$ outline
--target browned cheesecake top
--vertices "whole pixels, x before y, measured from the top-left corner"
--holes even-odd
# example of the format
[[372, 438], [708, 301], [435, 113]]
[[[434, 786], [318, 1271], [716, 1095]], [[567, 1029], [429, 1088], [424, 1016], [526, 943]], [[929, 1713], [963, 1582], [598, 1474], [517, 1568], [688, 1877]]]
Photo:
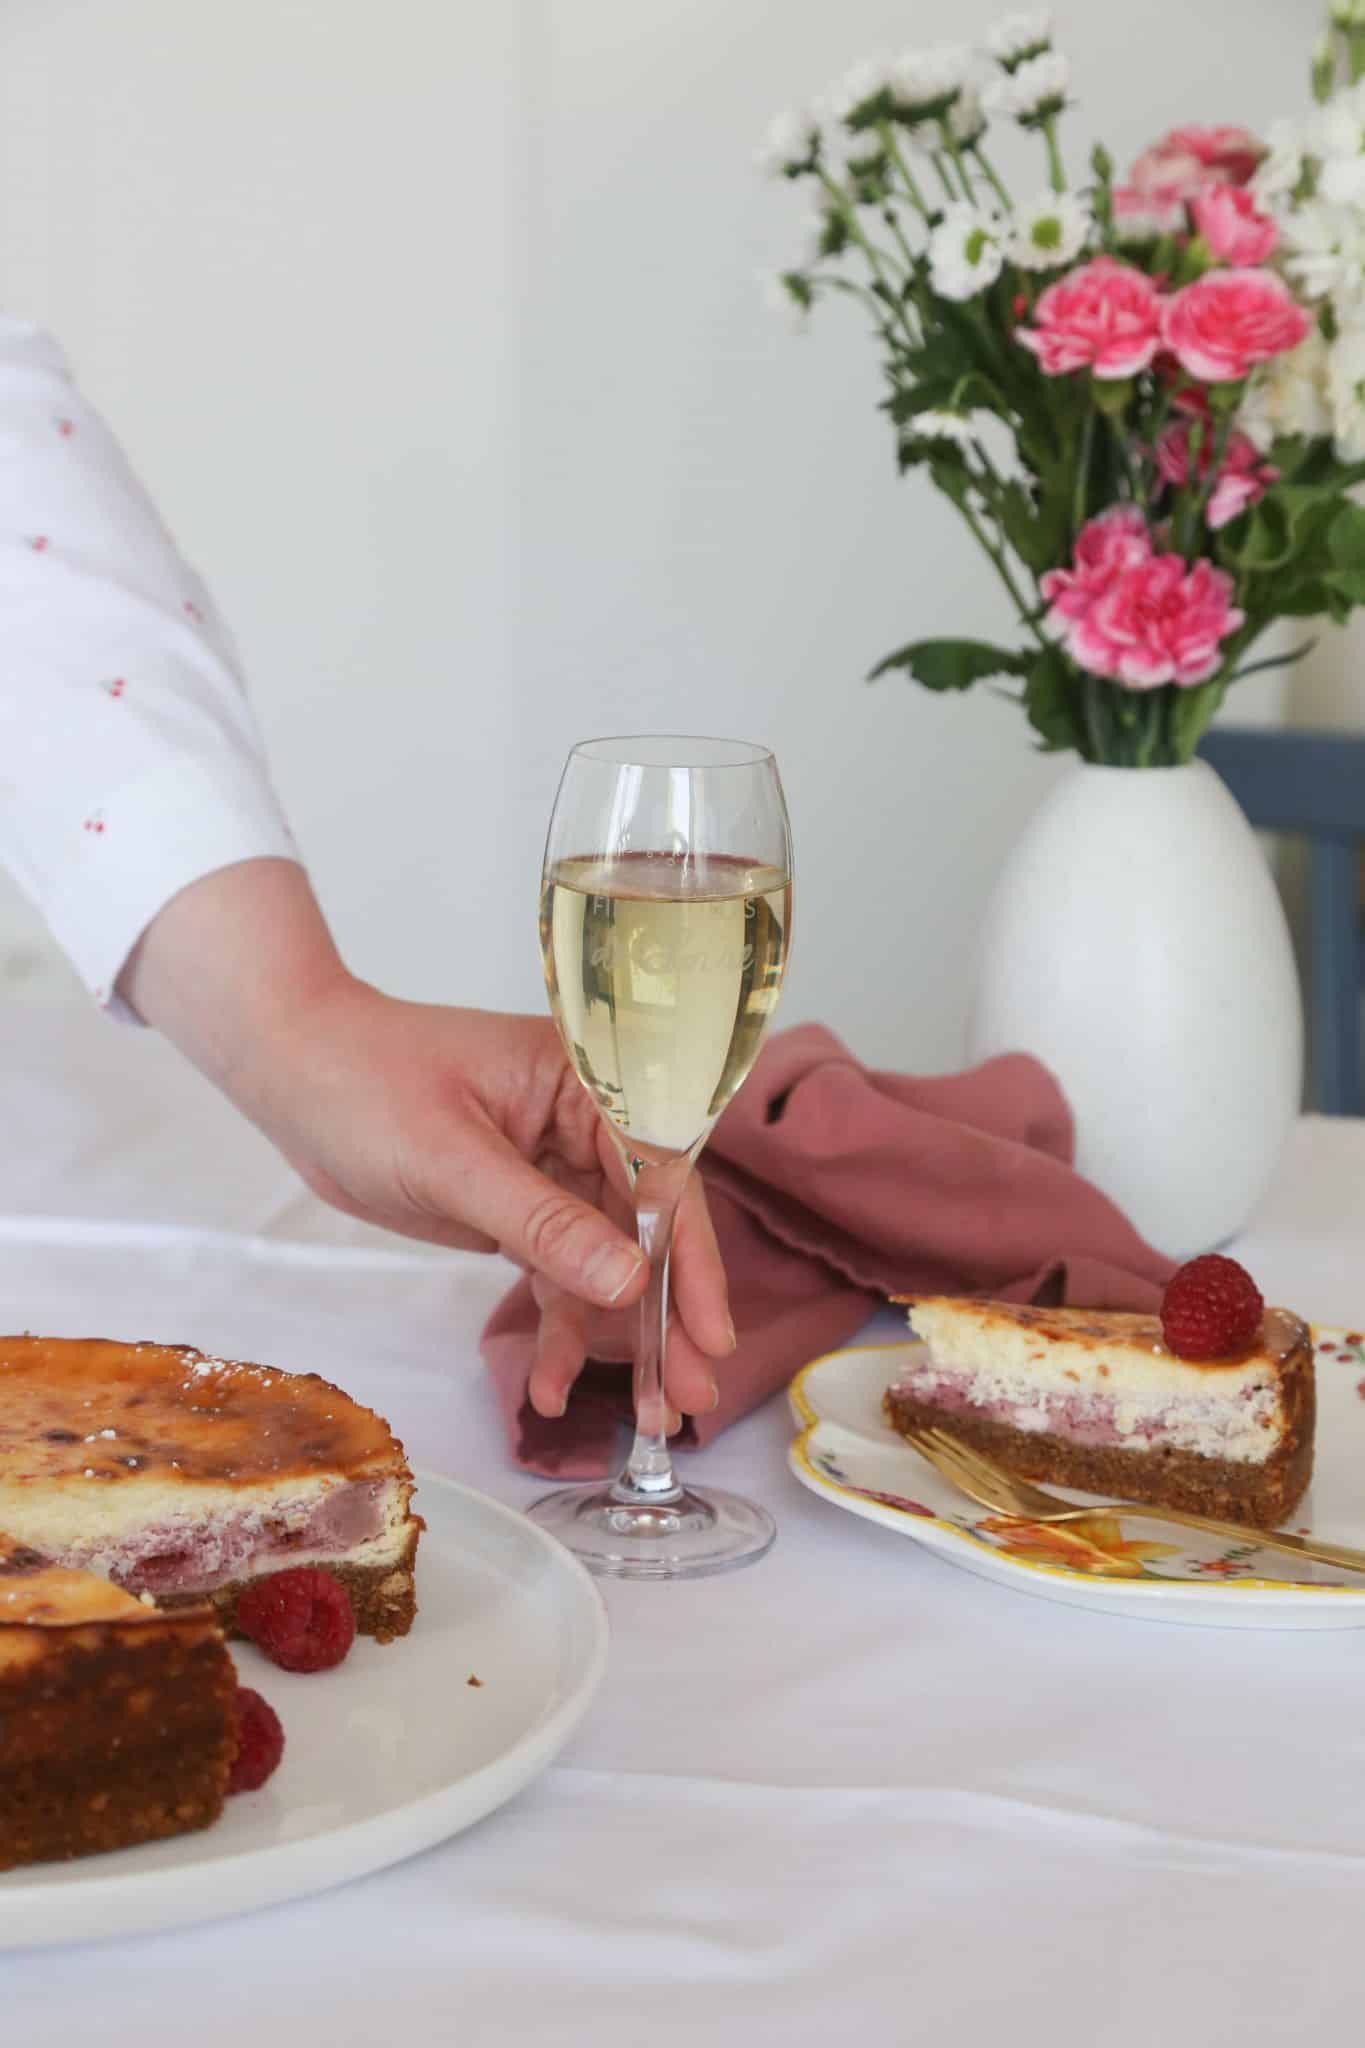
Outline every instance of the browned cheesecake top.
[[0, 1626], [59, 1627], [103, 1621], [142, 1623], [158, 1620], [158, 1609], [93, 1574], [58, 1566], [0, 1531]]
[[52, 1339], [27, 1335], [0, 1337], [0, 1487], [78, 1479], [112, 1483], [154, 1477], [169, 1483], [252, 1484], [326, 1471], [350, 1479], [373, 1479], [407, 1472], [402, 1448], [382, 1419], [315, 1374], [287, 1374], [273, 1368], [212, 1358], [192, 1348], [94, 1339]]
[[1116, 1349], [1144, 1352], [1194, 1370], [1215, 1371], [1259, 1359], [1283, 1371], [1313, 1356], [1310, 1327], [1294, 1313], [1277, 1307], [1266, 1310], [1258, 1343], [1227, 1357], [1202, 1361], [1177, 1358], [1165, 1345], [1159, 1316], [1134, 1312], [1041, 1306], [946, 1296], [894, 1297], [913, 1311], [915, 1307], [951, 1309], [963, 1322], [975, 1322], [988, 1329], [993, 1326], [1019, 1328], [1044, 1345], [1063, 1343], [1073, 1352], [1112, 1355]]

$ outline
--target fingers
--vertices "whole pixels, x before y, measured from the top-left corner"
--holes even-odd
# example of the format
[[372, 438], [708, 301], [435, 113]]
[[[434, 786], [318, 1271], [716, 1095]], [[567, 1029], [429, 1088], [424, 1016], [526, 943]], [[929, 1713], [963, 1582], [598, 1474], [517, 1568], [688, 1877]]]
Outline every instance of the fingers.
[[[623, 1374], [636, 1346], [639, 1310], [596, 1314], [546, 1280], [536, 1278], [531, 1285], [541, 1312], [528, 1394], [532, 1407], [545, 1417], [556, 1418], [564, 1413], [570, 1391], [587, 1357], [622, 1363]], [[711, 1362], [697, 1346], [675, 1313], [670, 1315], [666, 1349], [665, 1392], [673, 1416], [709, 1413], [720, 1398]], [[670, 1434], [679, 1421], [670, 1420]]]
[[496, 1239], [509, 1256], [539, 1272], [572, 1295], [597, 1307], [622, 1306], [638, 1299], [647, 1279], [647, 1263], [641, 1250], [599, 1210], [560, 1187], [522, 1159], [511, 1144], [491, 1126], [472, 1116], [461, 1135], [458, 1154], [448, 1163], [438, 1193], [447, 1214]]
[[695, 1172], [690, 1178], [678, 1211], [670, 1272], [674, 1304], [691, 1344], [700, 1353], [718, 1360], [732, 1355], [737, 1341], [729, 1309], [726, 1276], [706, 1202], [703, 1184]]
[[533, 1288], [541, 1310], [533, 1366], [527, 1387], [529, 1401], [537, 1413], [551, 1419], [564, 1415], [570, 1390], [585, 1361], [586, 1306], [559, 1288], [540, 1283]]

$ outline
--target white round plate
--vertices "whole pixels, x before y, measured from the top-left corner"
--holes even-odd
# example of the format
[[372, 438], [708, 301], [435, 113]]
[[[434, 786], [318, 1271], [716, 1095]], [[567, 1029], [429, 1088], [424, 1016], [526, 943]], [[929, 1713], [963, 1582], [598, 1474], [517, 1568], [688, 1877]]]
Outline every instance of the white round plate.
[[[1242, 1544], [1098, 1508], [1094, 1517], [1062, 1528], [992, 1518], [947, 1483], [885, 1421], [881, 1406], [884, 1390], [898, 1377], [911, 1344], [903, 1343], [844, 1349], [812, 1362], [794, 1381], [789, 1394], [800, 1432], [790, 1450], [791, 1467], [804, 1485], [844, 1509], [905, 1535], [967, 1570], [1025, 1593], [1130, 1617], [1231, 1627], [1326, 1628], [1365, 1626], [1365, 1572], [1357, 1574], [1266, 1550], [1249, 1529]], [[1365, 1340], [1358, 1331], [1316, 1329], [1318, 1411], [1314, 1482], [1289, 1528], [1365, 1549]], [[1057, 1489], [1080, 1504], [1096, 1497]]]
[[0, 1949], [165, 1930], [315, 1892], [396, 1862], [466, 1828], [512, 1797], [553, 1759], [585, 1713], [606, 1669], [607, 1622], [597, 1587], [570, 1555], [516, 1512], [452, 1481], [420, 1475], [416, 1504], [428, 1524], [418, 1555], [418, 1617], [408, 1637], [383, 1648], [361, 1637], [336, 1670], [307, 1676], [286, 1674], [245, 1642], [232, 1645], [240, 1676], [275, 1706], [287, 1736], [284, 1760], [265, 1788], [229, 1799], [222, 1820], [206, 1831], [89, 1859], [32, 1866], [0, 1875]]

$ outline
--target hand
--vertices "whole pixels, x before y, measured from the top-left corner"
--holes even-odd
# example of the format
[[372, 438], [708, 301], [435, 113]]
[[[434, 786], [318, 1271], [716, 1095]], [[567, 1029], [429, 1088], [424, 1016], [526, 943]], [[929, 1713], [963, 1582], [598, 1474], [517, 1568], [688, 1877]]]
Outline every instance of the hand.
[[[263, 859], [217, 871], [181, 892], [152, 922], [120, 982], [133, 1008], [178, 1044], [272, 1140], [315, 1192], [341, 1210], [399, 1233], [458, 1248], [502, 1252], [535, 1272], [542, 1318], [530, 1393], [541, 1414], [560, 1415], [589, 1340], [629, 1356], [626, 1310], [645, 1290], [645, 1258], [618, 1220], [627, 1218], [620, 1163], [596, 1111], [571, 1070], [551, 1021], [401, 1002], [351, 977], [341, 964], [302, 871], [290, 863]], [[703, 1411], [717, 1399], [710, 1363], [735, 1348], [721, 1265], [699, 1183], [693, 1182], [679, 1215], [672, 1268], [677, 1333], [667, 1392], [676, 1410]], [[589, 1310], [618, 1310], [589, 1326]]]

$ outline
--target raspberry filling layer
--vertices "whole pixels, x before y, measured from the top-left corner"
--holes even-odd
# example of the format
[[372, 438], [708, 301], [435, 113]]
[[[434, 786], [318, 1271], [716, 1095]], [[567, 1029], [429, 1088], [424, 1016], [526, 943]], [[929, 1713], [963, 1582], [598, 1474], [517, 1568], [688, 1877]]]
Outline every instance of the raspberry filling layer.
[[927, 1353], [904, 1373], [894, 1389], [949, 1415], [968, 1413], [1030, 1434], [1050, 1433], [1078, 1445], [1145, 1450], [1159, 1444], [1244, 1463], [1263, 1463], [1278, 1442], [1279, 1401], [1271, 1381], [1244, 1383], [1223, 1394], [1206, 1393], [1182, 1396], [1077, 1388], [1066, 1389], [1026, 1383], [1022, 1376], [985, 1375], [941, 1365]]
[[384, 1499], [388, 1481], [342, 1484], [314, 1504], [275, 1499], [266, 1511], [243, 1506], [204, 1522], [188, 1515], [138, 1529], [124, 1539], [101, 1544], [95, 1553], [65, 1560], [94, 1570], [132, 1592], [157, 1595], [207, 1593], [224, 1584], [295, 1560], [301, 1555], [341, 1555], [379, 1536], [385, 1526]]

